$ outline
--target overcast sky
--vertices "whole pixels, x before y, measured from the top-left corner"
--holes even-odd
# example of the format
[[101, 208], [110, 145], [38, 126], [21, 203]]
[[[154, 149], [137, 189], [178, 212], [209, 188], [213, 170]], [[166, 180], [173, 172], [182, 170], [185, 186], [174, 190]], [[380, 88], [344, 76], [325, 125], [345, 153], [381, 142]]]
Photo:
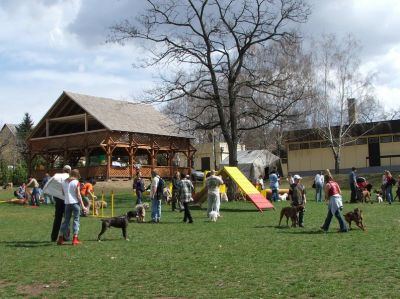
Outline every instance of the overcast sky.
[[[154, 84], [157, 71], [148, 69], [136, 69], [132, 67], [136, 57], [143, 55], [142, 50], [132, 45], [123, 47], [119, 45], [105, 43], [111, 25], [120, 20], [136, 15], [144, 7], [143, 0], [13, 0], [0, 0], [0, 123], [19, 123], [25, 112], [29, 112], [36, 124], [61, 94], [63, 90], [118, 99], [127, 99], [138, 98], [148, 88]], [[377, 97], [387, 109], [398, 109], [400, 98], [400, 35], [398, 31], [400, 27], [400, 0], [309, 0], [313, 10], [309, 22], [302, 27], [305, 36], [317, 38], [323, 33], [334, 33], [341, 36], [351, 33], [360, 41], [363, 47], [362, 58], [363, 70], [377, 73], [375, 84]]]

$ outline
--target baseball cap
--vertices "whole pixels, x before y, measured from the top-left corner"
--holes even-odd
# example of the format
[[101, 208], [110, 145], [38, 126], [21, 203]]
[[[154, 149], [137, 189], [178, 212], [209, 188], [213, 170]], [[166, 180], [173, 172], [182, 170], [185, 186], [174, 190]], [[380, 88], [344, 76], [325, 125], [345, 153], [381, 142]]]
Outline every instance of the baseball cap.
[[64, 165], [63, 170], [70, 171], [71, 171], [71, 166], [67, 165]]
[[293, 179], [299, 180], [303, 178], [302, 177], [296, 174], [296, 175], [293, 176]]

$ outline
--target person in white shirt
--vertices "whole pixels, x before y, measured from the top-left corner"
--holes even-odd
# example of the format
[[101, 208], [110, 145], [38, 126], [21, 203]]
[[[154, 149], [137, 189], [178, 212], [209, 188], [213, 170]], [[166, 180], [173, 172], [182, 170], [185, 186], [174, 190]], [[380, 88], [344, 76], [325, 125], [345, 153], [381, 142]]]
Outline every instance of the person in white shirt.
[[62, 245], [64, 242], [64, 236], [69, 228], [71, 215], [73, 214], [73, 238], [72, 245], [77, 245], [81, 244], [78, 238], [79, 231], [80, 227], [80, 212], [81, 206], [85, 213], [87, 210], [83, 203], [80, 191], [80, 184], [79, 179], [80, 177], [79, 170], [75, 169], [71, 171], [71, 176], [62, 183], [64, 197], [65, 207], [65, 216], [64, 221], [61, 226], [57, 242], [57, 245]]
[[[63, 181], [67, 179], [71, 171], [71, 167], [68, 165], [63, 166], [63, 173], [57, 173], [52, 177], [48, 181], [43, 188], [43, 192], [53, 197], [55, 204], [55, 211], [53, 225], [51, 235], [51, 241], [55, 242], [57, 240], [63, 217], [65, 208], [64, 201], [64, 196], [62, 192], [62, 185]], [[67, 240], [68, 236], [63, 237]]]
[[157, 188], [160, 180], [160, 176], [157, 174], [156, 170], [152, 170], [151, 173], [152, 178], [151, 182], [150, 193], [151, 202], [152, 202], [151, 208], [151, 212], [152, 222], [156, 223], [160, 222], [161, 214], [161, 198], [159, 198], [159, 194], [157, 194]]
[[324, 177], [322, 173], [322, 171], [318, 172], [320, 173], [317, 173], [314, 179], [315, 188], [316, 192], [315, 197], [316, 202], [322, 202], [323, 200], [323, 195], [324, 181]]
[[220, 216], [219, 212], [220, 200], [220, 185], [224, 184], [224, 183], [221, 177], [214, 174], [216, 174], [215, 170], [211, 170], [210, 175], [206, 180], [206, 182], [208, 193], [208, 197], [207, 202], [208, 200], [207, 211], [207, 216], [208, 218], [211, 211], [216, 211], [218, 215], [219, 216]]

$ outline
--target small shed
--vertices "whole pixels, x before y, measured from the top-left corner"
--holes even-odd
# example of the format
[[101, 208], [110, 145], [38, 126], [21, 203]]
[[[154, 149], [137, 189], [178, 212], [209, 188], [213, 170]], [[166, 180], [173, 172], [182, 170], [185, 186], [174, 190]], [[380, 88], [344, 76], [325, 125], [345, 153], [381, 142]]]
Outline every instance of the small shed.
[[[273, 167], [277, 167], [278, 171], [280, 168], [280, 157], [276, 156], [267, 150], [246, 150], [244, 151], [238, 151], [237, 156], [238, 162], [238, 166], [237, 166], [246, 177], [253, 182], [261, 175], [264, 177], [269, 174], [269, 170]], [[229, 165], [229, 157], [226, 157], [221, 163], [222, 166], [226, 166]]]

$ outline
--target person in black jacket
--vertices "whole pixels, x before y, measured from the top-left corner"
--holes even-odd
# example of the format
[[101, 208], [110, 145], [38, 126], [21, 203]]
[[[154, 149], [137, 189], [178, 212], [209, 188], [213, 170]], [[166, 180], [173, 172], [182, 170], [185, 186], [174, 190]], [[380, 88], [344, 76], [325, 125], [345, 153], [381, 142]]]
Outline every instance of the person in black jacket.
[[136, 177], [134, 180], [133, 185], [133, 189], [135, 189], [137, 198], [136, 205], [141, 204], [142, 204], [142, 195], [145, 190], [144, 181], [144, 180], [141, 176], [141, 172], [139, 171], [137, 171]]
[[177, 208], [176, 204], [180, 205], [178, 190], [180, 181], [180, 173], [177, 171], [172, 179], [172, 199], [171, 203], [172, 211], [175, 211]]

